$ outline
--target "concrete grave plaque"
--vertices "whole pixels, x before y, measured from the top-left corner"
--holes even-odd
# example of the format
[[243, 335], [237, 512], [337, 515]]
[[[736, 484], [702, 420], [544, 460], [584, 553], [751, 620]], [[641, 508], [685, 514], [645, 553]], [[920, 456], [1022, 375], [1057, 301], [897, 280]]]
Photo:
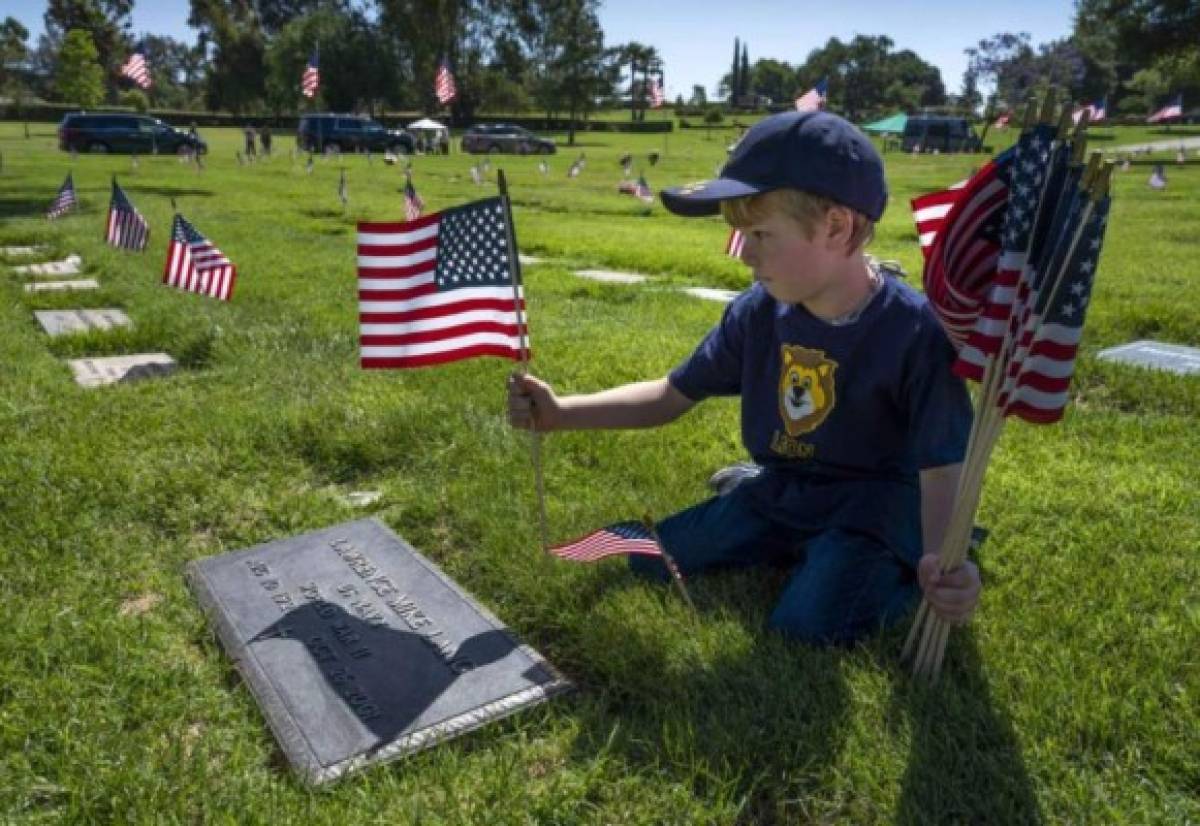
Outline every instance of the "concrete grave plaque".
[[16, 273], [21, 274], [39, 276], [52, 276], [75, 275], [81, 273], [80, 266], [83, 260], [77, 255], [70, 255], [65, 260], [18, 266], [13, 268]]
[[1163, 370], [1180, 374], [1200, 374], [1200, 348], [1171, 344], [1149, 340], [1142, 340], [1101, 351], [1097, 358], [1110, 361]]
[[635, 273], [593, 269], [575, 271], [577, 276], [590, 280], [606, 283], [633, 284], [647, 282], [647, 276]]
[[365, 519], [192, 562], [186, 571], [189, 581], [224, 646], [246, 680], [292, 767], [311, 785], [332, 781], [348, 772], [413, 753], [544, 700], [571, 687], [536, 651], [520, 643], [494, 615], [378, 520]]
[[531, 255], [519, 254], [519, 261], [522, 266], [531, 266], [540, 264], [544, 262], [544, 259], [540, 257]]
[[177, 367], [175, 362], [167, 353], [150, 353], [123, 356], [77, 359], [68, 361], [78, 385], [92, 387], [132, 381], [170, 374]]
[[120, 326], [130, 326], [131, 322], [123, 310], [112, 308], [103, 309], [86, 309], [55, 311], [35, 311], [35, 317], [46, 333], [53, 337], [95, 330], [107, 330]]
[[78, 280], [53, 281], [25, 284], [24, 288], [26, 292], [54, 292], [74, 290], [92, 290], [99, 289], [99, 283], [94, 279], [76, 279]]
[[33, 255], [41, 252], [45, 250], [44, 246], [37, 245], [35, 246], [7, 246], [0, 249], [1, 254], [9, 256], [20, 256]]
[[688, 288], [683, 291], [687, 294], [705, 300], [709, 300], [727, 303], [733, 300], [740, 293], [733, 291], [720, 289], [699, 287], [697, 288]]

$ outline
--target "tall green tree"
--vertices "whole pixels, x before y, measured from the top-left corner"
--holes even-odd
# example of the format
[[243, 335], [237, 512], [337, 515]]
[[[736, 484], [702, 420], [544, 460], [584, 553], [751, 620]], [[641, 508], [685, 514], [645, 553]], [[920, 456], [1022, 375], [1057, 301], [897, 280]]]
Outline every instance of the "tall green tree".
[[210, 109], [225, 109], [235, 112], [252, 112], [261, 106], [265, 93], [265, 36], [253, 0], [191, 0], [191, 11], [188, 24], [199, 31], [199, 46], [212, 56], [206, 83], [206, 103]]
[[125, 53], [130, 34], [133, 0], [49, 0], [43, 18], [46, 34], [56, 49], [61, 47], [65, 33], [71, 30], [82, 30], [88, 32], [98, 53], [98, 63], [103, 68], [102, 79], [114, 91], [119, 58]]
[[898, 109], [909, 111], [918, 107], [942, 105], [945, 101], [945, 91], [939, 70], [909, 50], [893, 51], [894, 44], [889, 37], [858, 35], [847, 44], [833, 37], [821, 48], [810, 52], [804, 64], [797, 69], [794, 89], [799, 92], [809, 89], [823, 78], [829, 78], [828, 95], [833, 108], [852, 120], [860, 120], [890, 113]]
[[739, 38], [735, 37], [733, 58], [729, 76], [727, 95], [731, 104], [735, 103], [741, 87], [740, 70], [741, 61], [740, 56], [740, 42]]
[[19, 21], [12, 17], [7, 17], [0, 25], [0, 87], [7, 86], [10, 80], [9, 66], [23, 62], [28, 56], [28, 49], [26, 42], [29, 36], [29, 32]]
[[738, 76], [740, 85], [737, 92], [738, 99], [745, 98], [750, 91], [751, 78], [748, 57], [748, 44], [743, 41], [742, 48], [742, 52]]
[[80, 29], [72, 29], [66, 33], [59, 53], [55, 82], [56, 91], [60, 100], [85, 108], [94, 107], [102, 101], [104, 96], [103, 73], [98, 61], [99, 53], [90, 32]]
[[1191, 52], [1200, 48], [1200, 4], [1192, 0], [1076, 0], [1075, 30], [1077, 34], [1086, 36], [1101, 32], [1111, 33], [1119, 50], [1142, 65], [1147, 66], [1162, 57]]

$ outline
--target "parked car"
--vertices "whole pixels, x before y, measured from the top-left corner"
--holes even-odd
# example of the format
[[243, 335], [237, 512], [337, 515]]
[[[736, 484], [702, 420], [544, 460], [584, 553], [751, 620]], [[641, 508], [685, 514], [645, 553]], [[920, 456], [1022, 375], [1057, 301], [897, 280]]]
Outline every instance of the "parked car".
[[196, 152], [203, 154], [207, 152], [207, 144], [197, 136], [175, 128], [153, 117], [132, 114], [90, 113], [79, 112], [66, 114], [58, 127], [59, 149], [105, 153], [165, 153]]
[[980, 141], [966, 117], [940, 116], [910, 115], [905, 125], [901, 143], [901, 151], [910, 152], [915, 149], [922, 152], [971, 152], [980, 150]]
[[411, 154], [415, 146], [414, 136], [402, 129], [387, 129], [376, 121], [364, 116], [328, 113], [301, 116], [297, 131], [297, 145], [300, 150], [313, 152], [340, 151], [344, 152], [371, 151]]
[[528, 130], [513, 124], [497, 123], [495, 124], [477, 124], [471, 127], [464, 133], [461, 146], [464, 152], [479, 153], [514, 152], [518, 154], [555, 154], [556, 146], [553, 141], [536, 135]]

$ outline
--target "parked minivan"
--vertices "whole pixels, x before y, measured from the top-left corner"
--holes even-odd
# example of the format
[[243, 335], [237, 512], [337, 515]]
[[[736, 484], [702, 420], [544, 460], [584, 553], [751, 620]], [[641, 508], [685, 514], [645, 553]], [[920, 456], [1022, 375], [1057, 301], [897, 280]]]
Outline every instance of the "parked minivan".
[[910, 115], [907, 120], [902, 139], [902, 150], [906, 152], [916, 151], [923, 152], [964, 152], [979, 151], [980, 141], [966, 117], [942, 116]]
[[79, 113], [66, 114], [58, 127], [59, 149], [66, 151], [84, 151], [100, 153], [171, 153], [189, 152], [207, 153], [206, 143], [197, 136], [177, 129], [156, 118], [140, 115], [116, 113]]
[[362, 150], [411, 154], [415, 147], [415, 140], [411, 134], [402, 129], [389, 130], [377, 122], [364, 116], [328, 113], [318, 113], [302, 116], [299, 122], [296, 138], [298, 148], [304, 151], [317, 152], [334, 151], [353, 152]]

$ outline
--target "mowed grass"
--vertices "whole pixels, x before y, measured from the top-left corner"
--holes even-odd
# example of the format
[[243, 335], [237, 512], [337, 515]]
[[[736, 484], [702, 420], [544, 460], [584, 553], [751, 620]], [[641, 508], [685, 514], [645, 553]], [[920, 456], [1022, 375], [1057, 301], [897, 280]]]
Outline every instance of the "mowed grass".
[[[694, 616], [671, 589], [635, 581], [618, 561], [576, 567], [540, 553], [528, 437], [508, 429], [503, 416], [506, 363], [493, 358], [406, 372], [361, 371], [357, 364], [354, 220], [399, 217], [403, 172], [359, 156], [317, 161], [310, 176], [283, 136], [271, 161], [239, 169], [235, 130], [203, 130], [212, 149], [202, 173], [169, 157], [69, 157], [55, 149], [52, 126], [0, 124], [0, 244], [47, 243], [56, 257], [79, 252], [101, 292], [29, 296], [7, 269], [0, 280], [0, 812], [5, 823], [264, 823], [1179, 823], [1200, 821], [1200, 503], [1200, 380], [1098, 362], [1097, 350], [1143, 337], [1200, 346], [1200, 162], [1177, 168], [1169, 152], [1165, 192], [1147, 189], [1148, 165], [1121, 174], [1069, 412], [1056, 427], [1008, 426], [993, 459], [979, 520], [991, 533], [979, 556], [986, 589], [976, 620], [951, 638], [943, 680], [931, 687], [912, 680], [897, 659], [905, 627], [846, 652], [791, 644], [763, 629], [781, 574], [761, 570], [696, 579]], [[579, 691], [415, 756], [311, 792], [291, 776], [269, 730], [182, 579], [186, 562], [364, 516], [378, 515], [576, 681]], [[673, 288], [747, 286], [745, 269], [721, 253], [727, 231], [717, 219], [684, 221], [615, 191], [625, 151], [654, 188], [712, 176], [733, 133], [675, 132], [663, 137], [581, 133], [579, 149], [562, 148], [543, 178], [534, 158], [494, 157], [487, 187], [470, 183], [470, 156], [416, 157], [413, 181], [432, 210], [491, 194], [497, 167], [507, 172], [521, 250], [548, 260], [525, 271], [536, 372], [570, 393], [663, 374], [688, 354], [722, 310]], [[561, 540], [648, 510], [659, 517], [702, 498], [709, 472], [741, 457], [736, 403], [716, 400], [661, 431], [551, 435], [542, 442], [551, 537]], [[901, 261], [919, 284], [920, 257], [907, 200], [963, 178], [981, 157], [886, 155], [892, 200], [871, 251]], [[161, 287], [171, 202], [239, 265], [237, 296], [227, 305]], [[163, 350], [182, 367], [168, 378], [86, 391], [72, 382], [65, 358]], [[130, 331], [51, 341], [34, 322], [34, 309], [121, 306], [135, 322]], [[111, 251], [101, 238], [112, 173], [154, 226], [148, 253]], [[40, 217], [69, 168], [74, 170], [83, 212], [51, 224]], [[657, 277], [642, 287], [598, 285], [571, 275], [581, 265], [637, 270]], [[343, 501], [354, 490], [381, 490], [383, 499], [364, 511]], [[1145, 130], [1109, 129], [1115, 144], [1163, 137]], [[568, 181], [565, 168], [579, 150], [588, 158], [583, 175]], [[349, 180], [349, 210], [335, 196], [340, 167]]]

